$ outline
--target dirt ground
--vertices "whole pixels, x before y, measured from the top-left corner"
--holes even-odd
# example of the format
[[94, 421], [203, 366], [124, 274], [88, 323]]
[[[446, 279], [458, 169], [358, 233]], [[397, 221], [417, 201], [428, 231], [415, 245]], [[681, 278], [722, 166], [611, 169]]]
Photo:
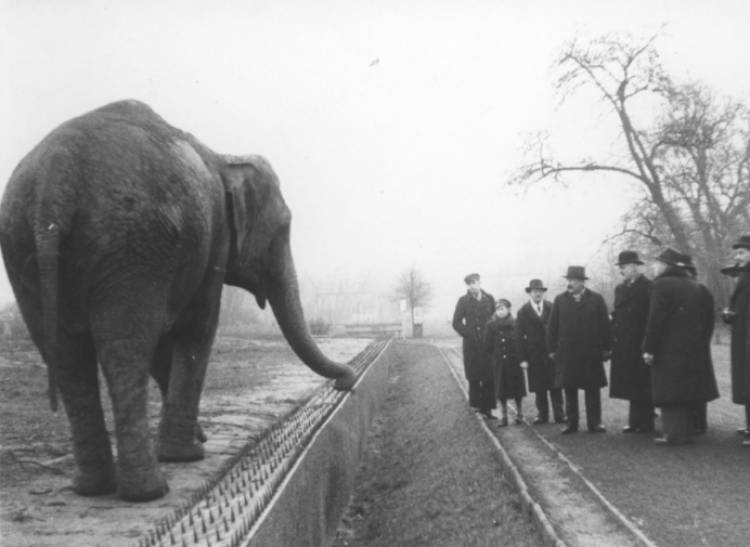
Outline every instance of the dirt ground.
[[[206, 460], [192, 464], [164, 464], [172, 490], [168, 497], [146, 504], [127, 504], [108, 496], [93, 498], [76, 497], [68, 487], [74, 470], [64, 413], [51, 414], [46, 403], [46, 373], [30, 343], [2, 342], [0, 352], [0, 546], [106, 545], [110, 547], [133, 545], [154, 524], [202, 484], [221, 463], [275, 422], [290, 414], [323, 381], [300, 363], [282, 339], [221, 338], [217, 341], [203, 401], [201, 420], [209, 436]], [[444, 545], [541, 545], [541, 537], [522, 513], [520, 503], [446, 365], [441, 362], [438, 348], [423, 344], [400, 344], [398, 364], [393, 370], [388, 398], [370, 433], [352, 501], [335, 542], [336, 547]], [[735, 430], [742, 422], [740, 408], [730, 402], [727, 346], [715, 345], [713, 351], [721, 399], [709, 405], [709, 431], [690, 446], [665, 448], [653, 445], [653, 434], [626, 435], [621, 432], [627, 416], [627, 403], [610, 399], [602, 390], [605, 435], [560, 435], [560, 425], [516, 426], [547, 441], [653, 542], [664, 547], [690, 545], [745, 546], [750, 535], [750, 450], [740, 448]], [[370, 340], [321, 340], [322, 350], [337, 360], [348, 360], [364, 348]], [[150, 410], [155, 428], [160, 405], [158, 391], [152, 391]], [[501, 442], [511, 442], [518, 436], [508, 431], [498, 433]], [[525, 399], [527, 417], [534, 418], [533, 398]], [[460, 339], [439, 340], [440, 347], [459, 346]]]
[[[459, 387], [441, 382], [444, 367], [424, 350], [422, 355], [405, 356], [396, 369], [388, 401], [370, 434], [350, 507], [341, 527], [334, 547], [438, 545], [483, 545], [482, 533], [501, 545], [534, 544], [535, 531], [518, 514], [518, 502], [504, 480], [488, 479], [484, 471], [492, 468], [489, 460], [475, 460], [473, 454], [485, 443], [479, 432], [472, 431], [472, 420], [464, 421], [454, 413], [470, 418], [463, 401], [456, 399]], [[512, 454], [520, 433], [541, 436], [588, 481], [653, 543], [665, 547], [700, 546], [747, 546], [750, 535], [750, 450], [741, 448], [735, 429], [742, 424], [741, 407], [731, 404], [727, 341], [712, 348], [721, 398], [709, 405], [709, 433], [695, 438], [693, 446], [662, 447], [652, 444], [656, 434], [622, 434], [627, 418], [627, 402], [609, 399], [607, 389], [602, 390], [603, 416], [608, 433], [602, 435], [578, 434], [563, 437], [560, 425], [513, 425], [497, 432], [499, 440]], [[487, 529], [487, 495], [483, 493], [491, 483], [493, 511], [519, 530], [517, 537]], [[534, 419], [533, 397], [525, 398], [526, 417]], [[460, 339], [434, 341], [441, 347], [460, 347]], [[548, 516], [563, 521], [573, 516], [557, 515], [547, 507]], [[529, 454], [520, 457], [526, 467], [533, 465]], [[471, 433], [465, 437], [454, 431], [457, 427]], [[442, 543], [442, 534], [451, 539]]]
[[[608, 399], [608, 388], [602, 390], [603, 418], [608, 430], [604, 435], [581, 434], [565, 436], [559, 435], [559, 426], [544, 426], [536, 429], [580, 468], [584, 476], [653, 541], [660, 546], [693, 546], [746, 547], [750, 541], [750, 449], [740, 447], [741, 437], [736, 434], [737, 427], [744, 425], [742, 407], [731, 403], [731, 396], [728, 345], [724, 344], [712, 346], [715, 372], [721, 397], [708, 405], [708, 433], [694, 437], [693, 445], [664, 447], [652, 444], [656, 434], [623, 434], [622, 429], [627, 423], [628, 402]], [[533, 401], [527, 398], [529, 408], [533, 416]], [[584, 408], [582, 395], [580, 403], [582, 412]]]
[[[189, 464], [162, 464], [170, 484], [170, 494], [164, 498], [143, 504], [125, 503], [112, 496], [85, 498], [74, 495], [69, 486], [75, 469], [73, 461], [67, 420], [63, 411], [54, 414], [49, 409], [46, 394], [46, 371], [36, 350], [30, 342], [0, 342], [0, 534], [0, 545], [13, 547], [75, 545], [116, 547], [135, 544], [153, 524], [171, 512], [204, 483], [221, 464], [275, 423], [290, 414], [326, 380], [316, 375], [301, 363], [282, 338], [252, 339], [219, 337], [214, 348], [201, 406], [201, 423], [209, 439], [206, 445], [207, 459]], [[345, 362], [357, 355], [371, 339], [319, 339], [320, 348], [332, 359]], [[160, 410], [160, 394], [154, 386], [150, 394], [150, 413], [155, 434]], [[111, 424], [111, 413], [107, 407], [107, 422]]]
[[351, 503], [339, 529], [334, 547], [494, 546], [503, 545], [523, 547], [541, 545], [541, 538], [521, 512], [520, 503], [474, 416], [470, 412], [451, 374], [435, 346], [405, 343], [398, 346], [398, 364], [391, 371], [391, 386], [381, 414], [371, 428]]

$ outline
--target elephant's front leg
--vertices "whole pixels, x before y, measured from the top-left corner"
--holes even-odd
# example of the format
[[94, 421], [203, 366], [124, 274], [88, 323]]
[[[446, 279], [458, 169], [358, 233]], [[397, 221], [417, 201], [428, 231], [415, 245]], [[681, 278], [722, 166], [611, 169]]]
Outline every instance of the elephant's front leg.
[[159, 438], [158, 457], [160, 461], [190, 461], [199, 460], [204, 457], [204, 449], [201, 443], [205, 438], [197, 420], [202, 389], [213, 340], [213, 334], [203, 336], [187, 336], [171, 337], [172, 355], [171, 371], [167, 392], [163, 402], [162, 417], [159, 429]]
[[[170, 336], [164, 336], [160, 341], [157, 347], [151, 367], [151, 374], [158, 386], [162, 396], [162, 416], [165, 409], [168, 396], [169, 380], [171, 370], [173, 353], [174, 339]], [[207, 438], [202, 429], [199, 422], [196, 422], [196, 428], [195, 433], [196, 439], [202, 443], [206, 442]]]
[[114, 340], [100, 340], [98, 350], [98, 357], [105, 375], [113, 405], [118, 452], [117, 460], [118, 482], [118, 497], [131, 501], [148, 501], [164, 496], [169, 490], [165, 479], [158, 465], [150, 434], [147, 405], [150, 352], [155, 345], [138, 338], [122, 338]]

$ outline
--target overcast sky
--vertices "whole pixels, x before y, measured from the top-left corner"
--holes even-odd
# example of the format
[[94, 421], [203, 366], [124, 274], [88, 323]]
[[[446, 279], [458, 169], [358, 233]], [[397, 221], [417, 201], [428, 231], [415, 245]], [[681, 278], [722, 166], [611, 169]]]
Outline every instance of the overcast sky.
[[[112, 101], [129, 98], [145, 101], [170, 123], [193, 134], [218, 153], [266, 155], [279, 175], [286, 200], [293, 212], [293, 250], [301, 277], [387, 281], [409, 264], [416, 264], [438, 289], [437, 313], [448, 316], [469, 272], [485, 273], [484, 286], [498, 297], [534, 276], [556, 284], [568, 264], [589, 264], [606, 236], [613, 233], [633, 194], [627, 181], [586, 179], [565, 191], [536, 191], [522, 199], [503, 185], [519, 161], [519, 149], [527, 132], [550, 129], [560, 145], [584, 156], [607, 153], [614, 135], [603, 111], [578, 101], [556, 109], [551, 66], [561, 45], [577, 33], [587, 39], [611, 32], [630, 32], [640, 38], [652, 36], [665, 23], [656, 44], [666, 68], [675, 76], [702, 79], [722, 94], [750, 97], [750, 3], [745, 0], [707, 1], [517, 1], [433, 0], [157, 1], [0, 1], [0, 98], [0, 191], [21, 158], [59, 123]], [[0, 304], [13, 299], [3, 270], [0, 282]]]

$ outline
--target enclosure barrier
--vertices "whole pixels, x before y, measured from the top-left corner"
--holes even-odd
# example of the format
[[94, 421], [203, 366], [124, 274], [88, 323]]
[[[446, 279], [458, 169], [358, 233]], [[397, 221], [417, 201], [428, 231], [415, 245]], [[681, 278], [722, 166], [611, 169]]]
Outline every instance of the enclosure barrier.
[[161, 521], [137, 543], [138, 547], [322, 547], [331, 543], [342, 515], [348, 504], [368, 428], [387, 391], [390, 365], [393, 358], [392, 340], [383, 338], [372, 343], [349, 363], [359, 377], [352, 393], [334, 391], [331, 382], [322, 387], [289, 418], [273, 426], [260, 441], [250, 443], [236, 456], [227, 461], [208, 482], [171, 515]]
[[374, 337], [387, 337], [396, 336], [403, 339], [403, 326], [401, 322], [395, 323], [366, 323], [344, 324], [347, 337], [363, 337], [367, 338]]

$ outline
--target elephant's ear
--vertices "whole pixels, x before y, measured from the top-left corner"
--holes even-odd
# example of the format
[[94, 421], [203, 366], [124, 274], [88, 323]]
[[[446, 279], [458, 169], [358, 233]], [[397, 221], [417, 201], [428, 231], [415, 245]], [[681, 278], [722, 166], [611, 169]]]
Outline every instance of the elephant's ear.
[[239, 252], [243, 247], [246, 238], [252, 233], [257, 233], [254, 224], [261, 224], [262, 210], [268, 198], [268, 187], [276, 182], [275, 174], [267, 160], [260, 156], [248, 155], [246, 156], [225, 156], [226, 165], [222, 172], [228, 204], [228, 209], [231, 215], [231, 225], [235, 242], [235, 247], [234, 251]]
[[237, 265], [249, 282], [261, 308], [265, 305], [264, 271], [273, 235], [280, 224], [288, 221], [289, 214], [278, 189], [278, 178], [267, 160], [260, 156], [224, 156], [225, 164], [221, 172], [226, 194], [228, 215], [232, 234], [232, 247], [230, 252], [237, 261]]
[[222, 177], [225, 187], [226, 199], [228, 218], [232, 235], [232, 252], [238, 254], [242, 247], [246, 235], [249, 231], [250, 217], [246, 195], [246, 175], [238, 165], [230, 165], [222, 171]]

